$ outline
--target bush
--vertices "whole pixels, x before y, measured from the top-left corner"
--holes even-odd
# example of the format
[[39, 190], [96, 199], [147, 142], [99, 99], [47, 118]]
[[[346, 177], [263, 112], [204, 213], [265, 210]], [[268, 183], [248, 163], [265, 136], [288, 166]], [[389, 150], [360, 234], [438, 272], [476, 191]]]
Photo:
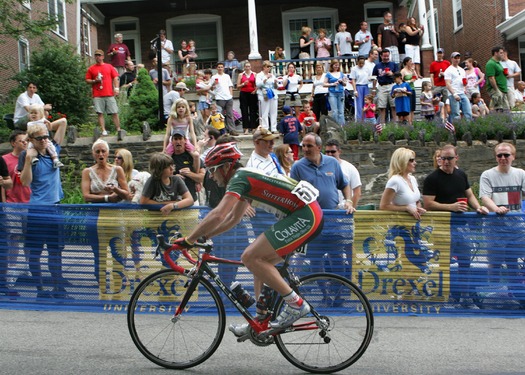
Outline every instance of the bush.
[[91, 103], [91, 95], [88, 86], [85, 82], [86, 67], [84, 62], [71, 45], [51, 40], [44, 40], [39, 49], [34, 51], [31, 55], [31, 67], [17, 74], [12, 78], [20, 82], [21, 87], [15, 91], [19, 93], [25, 90], [28, 82], [36, 82], [39, 87], [39, 94], [44, 102], [53, 104], [53, 112], [59, 112], [66, 115], [69, 123], [74, 124], [82, 123], [86, 121]]
[[157, 90], [147, 70], [145, 69], [140, 69], [137, 75], [137, 83], [133, 88], [129, 97], [129, 117], [126, 126], [129, 130], [141, 130], [143, 122], [147, 121], [153, 129], [159, 129], [158, 113], [159, 109], [158, 100], [159, 98]]

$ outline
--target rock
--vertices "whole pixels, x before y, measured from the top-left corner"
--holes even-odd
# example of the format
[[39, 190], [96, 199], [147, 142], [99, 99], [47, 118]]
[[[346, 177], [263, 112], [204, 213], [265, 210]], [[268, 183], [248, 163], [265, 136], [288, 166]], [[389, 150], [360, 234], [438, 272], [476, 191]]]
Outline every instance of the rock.
[[320, 118], [320, 135], [324, 143], [330, 139], [337, 139], [341, 144], [346, 143], [346, 138], [344, 134], [344, 129], [337, 123], [333, 117], [322, 115]]
[[68, 127], [67, 134], [67, 143], [70, 144], [75, 143], [78, 136], [78, 132], [75, 126], [72, 125]]
[[144, 120], [142, 130], [143, 135], [143, 139], [144, 141], [148, 140], [151, 136], [151, 128], [148, 122]]

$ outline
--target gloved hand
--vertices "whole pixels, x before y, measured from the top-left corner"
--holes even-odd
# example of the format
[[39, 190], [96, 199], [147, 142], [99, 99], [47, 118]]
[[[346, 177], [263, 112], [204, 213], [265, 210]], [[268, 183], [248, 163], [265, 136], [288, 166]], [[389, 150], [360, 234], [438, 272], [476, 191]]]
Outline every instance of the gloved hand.
[[194, 247], [194, 243], [191, 243], [187, 241], [186, 237], [182, 237], [184, 238], [180, 238], [176, 240], [175, 240], [173, 244], [177, 245], [183, 248], [190, 248]]

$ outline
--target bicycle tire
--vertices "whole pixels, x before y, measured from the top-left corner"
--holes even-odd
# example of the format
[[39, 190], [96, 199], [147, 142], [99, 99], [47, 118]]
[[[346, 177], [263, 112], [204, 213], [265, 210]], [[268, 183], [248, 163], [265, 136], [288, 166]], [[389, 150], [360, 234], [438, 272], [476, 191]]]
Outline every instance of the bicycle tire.
[[[359, 359], [366, 350], [372, 338], [374, 325], [372, 309], [370, 304], [364, 293], [351, 281], [341, 276], [328, 273], [318, 273], [302, 277], [298, 290], [300, 294], [320, 316], [327, 318], [329, 325], [323, 338], [321, 329], [309, 330], [292, 330], [275, 336], [275, 343], [279, 350], [286, 359], [295, 366], [305, 371], [316, 373], [333, 373], [347, 368]], [[276, 303], [275, 316], [284, 308], [284, 301], [282, 298]], [[300, 321], [302, 322], [313, 319], [312, 313]], [[324, 337], [329, 337], [330, 341], [326, 342]]]
[[173, 369], [186, 369], [197, 365], [207, 360], [217, 349], [224, 335], [226, 322], [224, 306], [218, 293], [209, 281], [203, 278], [199, 279], [198, 283], [183, 312], [174, 319], [174, 315], [178, 305], [187, 290], [185, 286], [188, 281], [188, 277], [169, 269], [159, 271], [149, 276], [141, 282], [131, 297], [128, 307], [127, 316], [128, 328], [133, 341], [141, 353], [151, 361], [162, 367]]

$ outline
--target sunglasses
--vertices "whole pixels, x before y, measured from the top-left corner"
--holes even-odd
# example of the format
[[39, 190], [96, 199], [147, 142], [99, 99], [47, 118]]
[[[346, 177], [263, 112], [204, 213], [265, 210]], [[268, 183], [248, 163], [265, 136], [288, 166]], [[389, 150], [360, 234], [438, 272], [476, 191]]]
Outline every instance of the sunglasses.
[[337, 151], [338, 150], [325, 150], [325, 154], [335, 154]]
[[210, 174], [214, 174], [217, 170], [223, 166], [225, 164], [219, 164], [221, 165], [211, 166], [213, 167], [208, 167], [208, 169], [210, 173]]
[[119, 160], [123, 160], [123, 157], [121, 156], [115, 156], [115, 159]]
[[411, 163], [415, 162], [415, 159], [414, 158], [410, 158], [408, 161]]
[[498, 159], [499, 158], [508, 158], [512, 155], [511, 154], [505, 153], [501, 153], [496, 155]]
[[293, 154], [293, 152], [294, 151], [290, 150], [286, 152], [289, 154]]
[[447, 157], [441, 157], [439, 158], [443, 161], [451, 161], [457, 157], [453, 156], [449, 156]]
[[49, 135], [45, 135], [41, 136], [33, 137], [34, 140], [39, 141], [45, 140], [49, 139]]

